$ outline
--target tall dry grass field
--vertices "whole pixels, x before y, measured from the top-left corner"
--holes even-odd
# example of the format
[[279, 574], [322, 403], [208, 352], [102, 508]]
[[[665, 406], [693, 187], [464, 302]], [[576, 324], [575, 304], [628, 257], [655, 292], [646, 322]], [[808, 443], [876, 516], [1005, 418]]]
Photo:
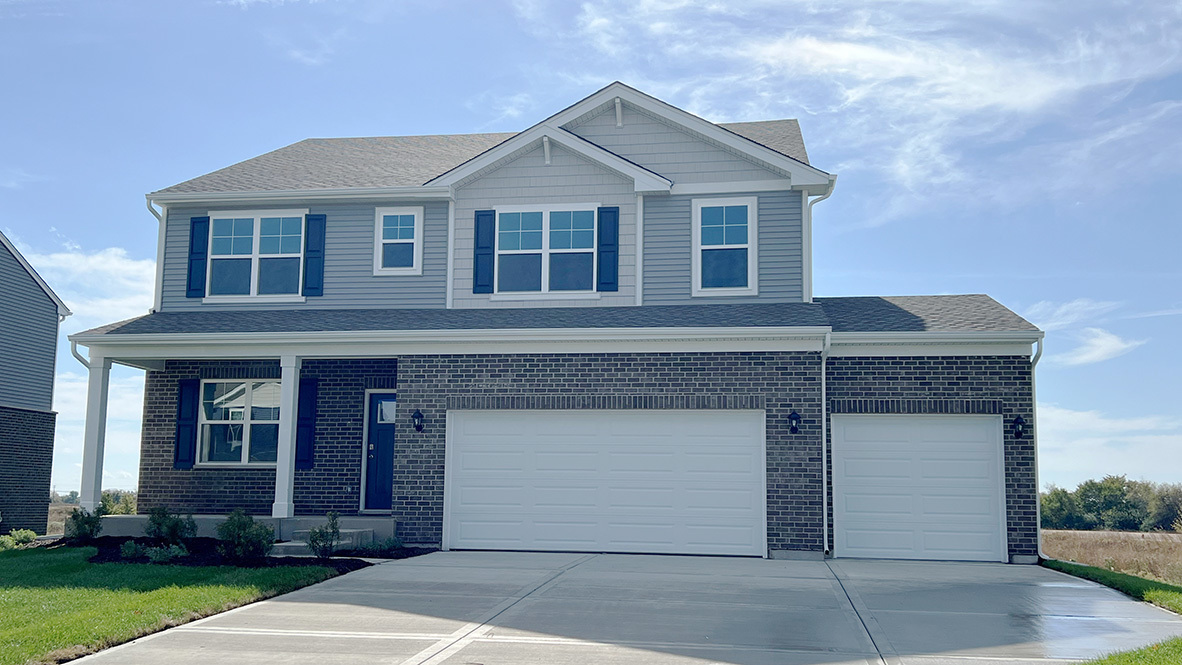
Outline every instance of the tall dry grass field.
[[75, 504], [51, 503], [49, 507], [48, 520], [46, 534], [64, 534], [64, 522], [69, 515], [80, 507]]
[[1130, 574], [1148, 577], [1176, 584], [1182, 584], [1182, 533], [1153, 532], [1149, 533], [1131, 532], [1042, 530], [1043, 551], [1048, 557], [1066, 561], [1071, 561]]

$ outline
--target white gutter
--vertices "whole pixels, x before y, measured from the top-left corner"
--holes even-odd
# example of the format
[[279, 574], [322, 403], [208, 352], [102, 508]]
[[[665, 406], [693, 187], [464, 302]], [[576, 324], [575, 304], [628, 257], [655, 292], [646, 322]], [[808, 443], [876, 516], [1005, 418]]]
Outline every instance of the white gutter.
[[152, 199], [148, 198], [146, 202], [147, 208], [158, 221], [158, 238], [156, 260], [156, 271], [152, 312], [159, 311], [162, 307], [162, 291], [164, 256], [167, 214], [167, 206], [162, 205], [159, 213], [154, 206]]
[[90, 366], [88, 359], [81, 355], [77, 349], [77, 342], [71, 339], [71, 354], [85, 367], [89, 370]]
[[[1035, 446], [1034, 455], [1034, 469], [1036, 485], [1036, 548], [1037, 556], [1041, 559], [1050, 559], [1043, 553], [1041, 535], [1041, 487], [1039, 475], [1038, 452], [1038, 427], [1039, 417], [1034, 412], [1031, 433]], [[1031, 377], [1032, 409], [1037, 412], [1037, 398], [1035, 370], [1043, 352], [1043, 341], [1041, 337], [1037, 342], [1036, 351], [1031, 361]]]
[[[823, 194], [808, 202], [804, 209], [804, 217], [802, 231], [802, 248], [804, 268], [802, 277], [803, 287], [803, 302], [813, 302], [812, 255], [812, 214], [813, 206], [831, 196], [834, 190], [837, 176], [829, 173], [827, 188]], [[802, 190], [802, 197], [807, 201], [808, 195], [806, 190]]]
[[831, 333], [826, 333], [821, 354], [821, 386], [822, 408], [821, 431], [822, 453], [822, 468], [823, 490], [822, 498], [823, 520], [823, 554], [830, 555], [829, 522], [828, 510], [829, 506], [828, 498], [829, 486], [828, 453], [828, 409], [827, 386], [827, 363], [831, 342]]
[[162, 204], [193, 203], [193, 204], [239, 202], [256, 202], [297, 201], [346, 198], [355, 199], [445, 199], [452, 198], [452, 189], [448, 186], [404, 186], [399, 187], [345, 188], [334, 188], [291, 190], [274, 190], [190, 193], [154, 193], [146, 195], [147, 201]]

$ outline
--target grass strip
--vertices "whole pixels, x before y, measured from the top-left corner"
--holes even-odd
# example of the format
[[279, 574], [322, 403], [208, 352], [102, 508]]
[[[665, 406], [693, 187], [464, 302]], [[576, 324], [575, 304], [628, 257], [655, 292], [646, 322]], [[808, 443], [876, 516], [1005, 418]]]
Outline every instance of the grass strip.
[[1085, 665], [1176, 665], [1182, 662], [1182, 638], [1177, 638], [1132, 651], [1114, 654], [1087, 662]]
[[0, 553], [0, 665], [21, 665], [27, 663], [51, 663], [71, 659], [176, 625], [290, 591], [337, 575], [334, 570], [319, 566], [276, 568], [198, 567], [141, 564], [92, 564], [86, 560], [97, 551], [93, 548], [63, 548], [41, 548]]
[[1046, 567], [1099, 583], [1122, 592], [1134, 598], [1148, 602], [1176, 613], [1182, 614], [1182, 587], [1137, 576], [1086, 565], [1055, 560], [1047, 560], [1042, 563]]

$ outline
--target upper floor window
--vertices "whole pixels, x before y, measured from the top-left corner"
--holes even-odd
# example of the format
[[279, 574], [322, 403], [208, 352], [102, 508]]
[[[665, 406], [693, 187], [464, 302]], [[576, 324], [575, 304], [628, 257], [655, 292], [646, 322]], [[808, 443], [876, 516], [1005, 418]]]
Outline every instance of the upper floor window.
[[692, 296], [733, 295], [756, 295], [758, 290], [757, 253], [757, 197], [737, 197], [736, 198], [694, 199], [692, 205], [693, 225]]
[[422, 275], [422, 243], [423, 207], [389, 207], [376, 209], [374, 275]]
[[595, 292], [596, 286], [596, 204], [566, 205], [512, 209], [497, 209], [496, 244], [497, 262], [495, 293]]
[[201, 387], [200, 432], [200, 462], [205, 463], [242, 464], [273, 463], [277, 460], [280, 392], [280, 383], [276, 381], [205, 381]]
[[217, 212], [210, 214], [210, 231], [208, 279], [208, 296], [223, 296], [299, 295], [304, 259], [304, 216], [307, 210], [275, 210], [273, 211]]

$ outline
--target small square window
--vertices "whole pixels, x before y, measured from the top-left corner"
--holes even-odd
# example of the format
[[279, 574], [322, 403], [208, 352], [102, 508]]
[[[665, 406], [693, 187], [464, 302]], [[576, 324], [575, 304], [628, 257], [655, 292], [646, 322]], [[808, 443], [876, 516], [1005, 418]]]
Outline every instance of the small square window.
[[375, 229], [375, 248], [374, 275], [422, 275], [422, 241], [423, 207], [411, 208], [376, 208]]

